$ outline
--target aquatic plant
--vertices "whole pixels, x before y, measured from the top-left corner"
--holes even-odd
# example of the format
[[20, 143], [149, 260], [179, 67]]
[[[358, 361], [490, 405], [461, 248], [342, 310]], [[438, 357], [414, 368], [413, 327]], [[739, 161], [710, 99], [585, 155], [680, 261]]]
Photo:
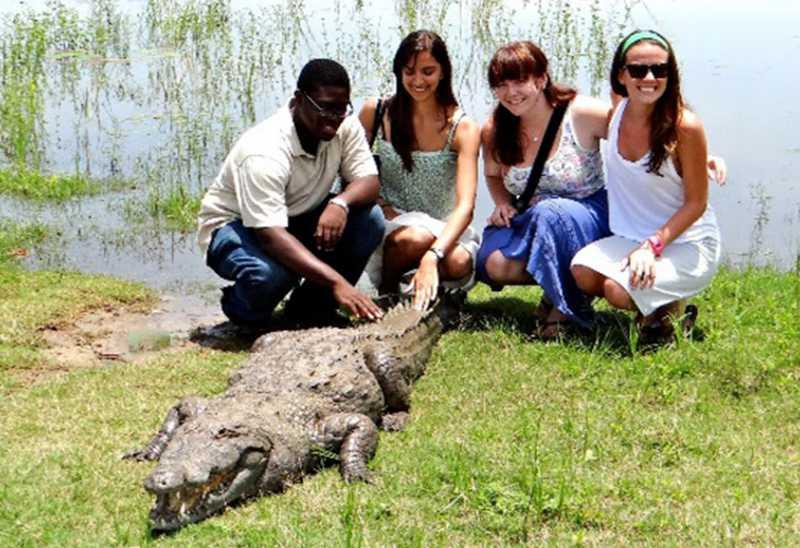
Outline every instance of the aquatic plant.
[[[5, 169], [0, 169], [0, 192], [34, 200], [43, 200], [62, 201], [76, 197], [97, 194], [105, 187], [100, 181], [87, 178], [79, 174], [46, 174], [20, 167]], [[115, 181], [108, 187], [113, 188], [121, 188], [126, 184], [121, 181]]]
[[[149, 199], [136, 201], [144, 213], [163, 216], [168, 195], [177, 203], [202, 194], [237, 135], [284, 103], [294, 88], [297, 71], [310, 56], [330, 56], [341, 60], [351, 73], [354, 98], [392, 91], [391, 59], [400, 38], [413, 28], [428, 27], [438, 32], [448, 41], [454, 65], [456, 91], [465, 109], [479, 120], [489, 111], [491, 100], [485, 85], [485, 65], [497, 45], [517, 37], [542, 40], [560, 78], [572, 79], [583, 69], [605, 65], [606, 48], [624, 10], [562, 0], [508, 5], [500, 0], [398, 0], [374, 4], [345, 0], [334, 0], [312, 14], [305, 0], [274, 1], [264, 6], [233, 10], [230, 0], [146, 1], [141, 17], [125, 11], [118, 0], [88, 0], [82, 7], [67, 0], [49, 0], [46, 10], [21, 9], [19, 13], [3, 17], [0, 34], [0, 150], [9, 170], [0, 191], [53, 200], [111, 188], [107, 178], [133, 180]], [[51, 178], [30, 175], [44, 172], [64, 174], [59, 185]], [[44, 185], [40, 190], [22, 190], [21, 180]], [[191, 209], [177, 207], [179, 217]], [[591, 78], [603, 78], [598, 69]]]

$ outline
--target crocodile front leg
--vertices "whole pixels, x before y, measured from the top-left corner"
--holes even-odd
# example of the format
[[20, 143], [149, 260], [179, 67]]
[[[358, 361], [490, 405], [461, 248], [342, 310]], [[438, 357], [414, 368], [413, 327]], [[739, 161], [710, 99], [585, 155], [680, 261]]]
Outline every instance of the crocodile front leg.
[[405, 376], [406, 368], [403, 362], [384, 350], [365, 349], [365, 362], [368, 368], [372, 372], [383, 391], [388, 412], [407, 411], [410, 403], [411, 385]]
[[160, 429], [144, 448], [129, 451], [122, 456], [123, 459], [131, 459], [139, 461], [151, 461], [158, 460], [177, 429], [188, 420], [197, 416], [205, 410], [207, 405], [207, 399], [193, 397], [186, 397], [168, 411], [167, 415]]
[[320, 423], [314, 436], [314, 442], [326, 449], [333, 452], [338, 451], [340, 458], [340, 471], [345, 481], [349, 482], [358, 481], [369, 481], [369, 474], [367, 468], [367, 462], [374, 454], [377, 446], [378, 436], [378, 430], [373, 421], [367, 415], [352, 413], [339, 413], [324, 418]]

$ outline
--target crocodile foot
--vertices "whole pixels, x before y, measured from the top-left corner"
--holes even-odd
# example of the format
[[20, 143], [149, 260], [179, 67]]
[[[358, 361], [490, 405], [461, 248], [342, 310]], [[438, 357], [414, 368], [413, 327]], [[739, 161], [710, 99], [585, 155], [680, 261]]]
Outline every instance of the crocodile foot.
[[390, 432], [399, 432], [404, 430], [410, 417], [409, 413], [405, 411], [400, 411], [394, 413], [386, 414], [382, 419], [381, 425], [384, 430]]

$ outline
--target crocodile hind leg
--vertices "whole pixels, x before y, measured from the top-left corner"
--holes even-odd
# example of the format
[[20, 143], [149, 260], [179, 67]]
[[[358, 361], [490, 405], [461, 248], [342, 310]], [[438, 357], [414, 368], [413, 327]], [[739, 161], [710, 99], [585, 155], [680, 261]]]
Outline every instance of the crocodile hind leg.
[[373, 421], [367, 415], [352, 413], [337, 413], [321, 420], [313, 441], [325, 449], [334, 452], [338, 451], [340, 458], [340, 471], [345, 481], [349, 482], [358, 481], [369, 481], [369, 474], [367, 468], [367, 462], [374, 454], [377, 446], [378, 436], [378, 430]]
[[177, 429], [181, 425], [190, 419], [202, 413], [208, 404], [206, 399], [194, 397], [186, 397], [168, 411], [167, 415], [160, 429], [144, 448], [132, 450], [124, 454], [121, 458], [141, 461], [148, 461], [158, 460]]

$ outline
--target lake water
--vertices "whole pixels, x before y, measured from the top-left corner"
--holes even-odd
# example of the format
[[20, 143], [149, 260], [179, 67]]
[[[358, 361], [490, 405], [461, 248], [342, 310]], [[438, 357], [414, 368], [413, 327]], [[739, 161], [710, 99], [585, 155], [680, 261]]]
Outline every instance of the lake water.
[[[800, 54], [800, 4], [786, 0], [763, 2], [696, 0], [617, 2], [385, 1], [194, 2], [195, 10], [183, 10], [184, 3], [102, 0], [65, 2], [60, 9], [40, 0], [2, 6], [5, 41], [9, 45], [13, 14], [30, 27], [31, 12], [48, 14], [50, 44], [37, 82], [44, 90], [33, 130], [40, 140], [31, 155], [44, 169], [125, 178], [134, 189], [48, 207], [0, 196], [0, 218], [38, 219], [54, 227], [60, 236], [34, 251], [28, 262], [31, 267], [66, 267], [138, 280], [168, 292], [205, 291], [222, 284], [204, 265], [192, 235], [170, 231], [144, 213], [146, 196], [179, 187], [198, 194], [215, 175], [229, 147], [242, 130], [268, 115], [290, 96], [299, 66], [314, 55], [339, 58], [352, 75], [356, 108], [369, 95], [392, 90], [391, 59], [402, 36], [414, 28], [433, 28], [446, 38], [454, 63], [456, 91], [466, 111], [482, 122], [494, 105], [485, 82], [485, 66], [495, 48], [507, 40], [527, 38], [541, 42], [552, 61], [558, 79], [577, 85], [581, 91], [607, 97], [606, 71], [619, 36], [637, 27], [656, 28], [671, 38], [681, 64], [684, 95], [704, 121], [713, 152], [727, 159], [729, 184], [711, 189], [710, 198], [722, 228], [726, 261], [731, 264], [770, 264], [793, 269], [800, 252], [800, 146], [792, 138], [800, 117], [792, 68]], [[480, 229], [493, 206], [481, 179], [474, 225]]]

